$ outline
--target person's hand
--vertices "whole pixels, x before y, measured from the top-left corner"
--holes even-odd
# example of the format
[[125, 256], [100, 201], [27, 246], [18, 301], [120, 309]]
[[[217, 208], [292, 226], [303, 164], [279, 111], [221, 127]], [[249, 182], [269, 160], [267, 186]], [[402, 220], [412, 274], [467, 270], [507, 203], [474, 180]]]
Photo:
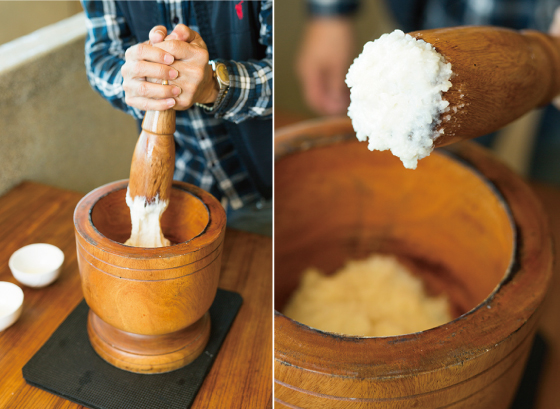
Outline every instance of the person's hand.
[[169, 82], [171, 86], [178, 87], [181, 91], [179, 95], [174, 97], [176, 102], [174, 109], [179, 110], [184, 110], [190, 108], [195, 102], [209, 104], [213, 103], [217, 98], [219, 91], [219, 87], [218, 83], [214, 78], [213, 71], [209, 63], [209, 56], [207, 47], [200, 35], [181, 23], [175, 27], [172, 33], [167, 36], [164, 41], [157, 42], [155, 38], [152, 42], [155, 47], [174, 56], [175, 60], [170, 67], [177, 70], [179, 74], [176, 78]]
[[355, 44], [355, 38], [352, 21], [348, 18], [317, 18], [310, 20], [307, 24], [302, 45], [298, 56], [296, 68], [299, 77], [302, 83], [305, 98], [309, 106], [318, 113], [332, 115], [345, 113], [350, 101], [348, 88], [344, 82], [346, 74], [354, 56]]
[[127, 49], [125, 56], [126, 61], [120, 70], [123, 77], [123, 88], [125, 92], [125, 102], [130, 106], [143, 110], [165, 110], [176, 105], [175, 97], [181, 93], [181, 88], [171, 85], [161, 85], [161, 80], [172, 80], [177, 78], [179, 74], [176, 68], [170, 66], [175, 60], [173, 55], [160, 48], [150, 45], [163, 40], [167, 34], [164, 26], [157, 26], [152, 29], [149, 35], [151, 41], [135, 45]]
[[[550, 28], [549, 29], [549, 34], [558, 37], [560, 37], [560, 7], [557, 7], [554, 14], [553, 21]], [[557, 107], [556, 108], [560, 109], [560, 95], [553, 100], [553, 104]]]

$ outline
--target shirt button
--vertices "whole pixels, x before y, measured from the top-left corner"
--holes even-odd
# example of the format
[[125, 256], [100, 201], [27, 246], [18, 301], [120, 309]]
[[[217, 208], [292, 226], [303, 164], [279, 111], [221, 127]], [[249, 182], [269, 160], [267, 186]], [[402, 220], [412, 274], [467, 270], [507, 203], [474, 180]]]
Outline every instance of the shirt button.
[[179, 19], [176, 15], [173, 19], [173, 23], [176, 24], [179, 22]]

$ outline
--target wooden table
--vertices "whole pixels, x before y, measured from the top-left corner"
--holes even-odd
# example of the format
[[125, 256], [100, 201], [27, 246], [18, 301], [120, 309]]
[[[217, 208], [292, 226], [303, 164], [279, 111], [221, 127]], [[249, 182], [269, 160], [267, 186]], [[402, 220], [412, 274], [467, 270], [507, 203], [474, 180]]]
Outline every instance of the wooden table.
[[[26, 181], [0, 198], [0, 280], [18, 284], [24, 290], [24, 307], [20, 319], [11, 327], [0, 333], [0, 408], [35, 409], [70, 408], [84, 407], [28, 385], [22, 377], [22, 368], [83, 298], [77, 261], [73, 225], [73, 212], [81, 194]], [[272, 408], [272, 240], [267, 237], [228, 229], [225, 238], [219, 287], [238, 292], [244, 297], [244, 302], [223, 344], [217, 357], [196, 398], [192, 408]], [[28, 288], [16, 282], [9, 269], [8, 262], [12, 253], [22, 246], [39, 242], [50, 243], [62, 249], [66, 257], [60, 277], [50, 286], [40, 289]]]

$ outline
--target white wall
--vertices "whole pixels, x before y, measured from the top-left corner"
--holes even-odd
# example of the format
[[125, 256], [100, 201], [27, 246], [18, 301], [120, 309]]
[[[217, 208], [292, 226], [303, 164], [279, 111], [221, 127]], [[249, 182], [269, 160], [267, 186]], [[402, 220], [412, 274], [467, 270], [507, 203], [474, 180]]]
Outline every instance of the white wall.
[[0, 46], [0, 195], [24, 180], [31, 180], [69, 189], [86, 192], [108, 182], [128, 177], [130, 162], [138, 133], [134, 120], [127, 115], [114, 109], [93, 90], [87, 81], [84, 63], [85, 22], [83, 13], [42, 29], [38, 32]]

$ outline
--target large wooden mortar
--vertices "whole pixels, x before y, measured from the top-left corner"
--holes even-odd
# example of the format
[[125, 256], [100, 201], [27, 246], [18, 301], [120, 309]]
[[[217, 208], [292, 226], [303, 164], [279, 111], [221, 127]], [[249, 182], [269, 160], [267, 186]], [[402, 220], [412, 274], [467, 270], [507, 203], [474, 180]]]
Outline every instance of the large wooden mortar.
[[[527, 185], [482, 148], [470, 142], [453, 149], [453, 153], [437, 151], [420, 162], [416, 170], [408, 170], [388, 152], [369, 152], [365, 143], [357, 142], [349, 119], [318, 120], [286, 129], [276, 137], [275, 194], [275, 397], [277, 408], [426, 408], [505, 409], [510, 405], [528, 355], [537, 326], [538, 311], [551, 276], [552, 255], [550, 235], [542, 209]], [[314, 265], [329, 274], [341, 267], [347, 260], [363, 258], [373, 253], [395, 254], [423, 279], [429, 292], [448, 294], [456, 318], [447, 324], [418, 333], [387, 337], [352, 337], [323, 332], [294, 321], [279, 313], [299, 281], [303, 269]]]
[[102, 358], [121, 369], [142, 373], [158, 373], [171, 371], [190, 363], [204, 350], [210, 334], [210, 319], [208, 310], [214, 299], [217, 290], [226, 220], [225, 212], [218, 200], [200, 188], [181, 182], [173, 182], [169, 206], [162, 218], [162, 232], [174, 244], [168, 247], [152, 248], [129, 247], [123, 244], [130, 236], [131, 228], [130, 211], [125, 200], [128, 180], [108, 184], [89, 193], [79, 202], [74, 215], [78, 260], [84, 296], [89, 307], [88, 332], [92, 346]]

